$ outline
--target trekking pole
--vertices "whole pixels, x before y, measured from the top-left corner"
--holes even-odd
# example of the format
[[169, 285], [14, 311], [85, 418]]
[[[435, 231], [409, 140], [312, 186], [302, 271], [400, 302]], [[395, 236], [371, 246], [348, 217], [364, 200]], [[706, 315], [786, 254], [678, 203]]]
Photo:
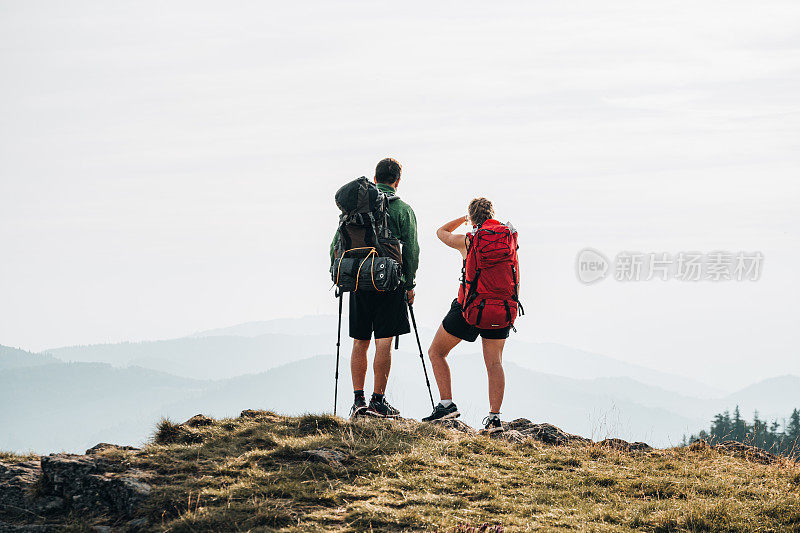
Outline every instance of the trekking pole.
[[406, 299], [406, 302], [408, 306], [415, 334], [419, 349], [419, 352], [422, 364], [425, 377], [426, 383], [429, 393], [431, 404], [433, 409], [435, 409], [435, 406], [431, 390], [431, 388], [424, 359], [422, 348], [419, 336], [412, 304]]
[[340, 351], [341, 331], [342, 305], [343, 297], [341, 290], [337, 289], [339, 302], [338, 305], [338, 326], [337, 341], [336, 345], [337, 349], [336, 354], [335, 381], [335, 390], [333, 414], [335, 417], [337, 412], [338, 390], [339, 364]]

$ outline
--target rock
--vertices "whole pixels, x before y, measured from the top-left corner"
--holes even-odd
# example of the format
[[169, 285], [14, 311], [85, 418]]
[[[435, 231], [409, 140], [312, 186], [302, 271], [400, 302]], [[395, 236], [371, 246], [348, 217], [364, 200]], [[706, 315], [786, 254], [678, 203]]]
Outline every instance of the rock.
[[779, 461], [780, 457], [756, 447], [748, 445], [735, 441], [724, 441], [712, 446], [714, 450], [729, 455], [742, 458], [751, 461], [763, 464], [771, 464]]
[[113, 472], [110, 464], [104, 460], [88, 456], [78, 456], [62, 454], [41, 457], [42, 489], [45, 493], [64, 499], [66, 505], [71, 511], [85, 512], [94, 514], [108, 512], [121, 516], [131, 516], [150, 494], [151, 487], [131, 472], [121, 473]]
[[690, 451], [701, 451], [711, 449], [723, 454], [736, 457], [763, 464], [772, 464], [779, 461], [780, 457], [762, 449], [735, 441], [730, 440], [721, 442], [716, 444], [711, 444], [701, 438], [688, 446]]
[[91, 530], [97, 533], [112, 533], [112, 528], [108, 526], [104, 526], [100, 525], [101, 526], [93, 526]]
[[0, 462], [0, 514], [16, 514], [30, 509], [32, 501], [31, 492], [41, 472], [37, 461], [28, 461], [21, 463], [8, 463]]
[[343, 462], [345, 462], [351, 458], [347, 453], [339, 450], [322, 448], [324, 449], [305, 450], [300, 453], [307, 460], [313, 462], [322, 462], [337, 467], [341, 467]]
[[44, 514], [60, 510], [64, 507], [64, 499], [56, 496], [41, 494], [36, 494], [42, 474], [40, 462], [36, 460], [17, 463], [8, 463], [0, 462], [0, 516], [11, 516], [34, 513]]
[[193, 428], [204, 427], [213, 424], [214, 420], [201, 414], [197, 414], [192, 417], [180, 425], [187, 426]]
[[609, 438], [597, 443], [601, 446], [604, 446], [628, 452], [635, 451], [647, 451], [652, 450], [652, 447], [643, 442], [638, 442], [630, 443], [624, 440], [616, 438]]
[[99, 443], [94, 446], [86, 450], [85, 455], [93, 455], [104, 451], [111, 450], [138, 451], [140, 449], [135, 447], [118, 445], [107, 443]]
[[592, 440], [576, 435], [567, 433], [553, 425], [545, 423], [541, 424], [534, 424], [529, 419], [520, 418], [504, 424], [504, 427], [509, 430], [516, 430], [528, 438], [531, 438], [547, 444], [557, 445], [578, 444], [591, 444]]
[[458, 419], [440, 419], [429, 422], [430, 424], [437, 425], [441, 427], [457, 431], [465, 434], [472, 435], [477, 434], [476, 430], [467, 424], [462, 421]]
[[279, 421], [281, 417], [270, 411], [246, 409], [241, 412], [239, 418], [262, 418], [267, 419], [270, 421]]
[[[500, 440], [505, 440], [509, 442], [516, 443], [524, 442], [527, 438], [519, 430], [510, 429], [505, 431], [489, 434], [489, 438]], [[485, 431], [483, 429], [482, 433]]]

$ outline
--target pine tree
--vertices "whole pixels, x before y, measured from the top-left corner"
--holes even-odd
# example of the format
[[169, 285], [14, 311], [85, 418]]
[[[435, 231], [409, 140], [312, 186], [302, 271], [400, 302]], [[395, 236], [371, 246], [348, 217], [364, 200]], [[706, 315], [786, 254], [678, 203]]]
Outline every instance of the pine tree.
[[763, 447], [764, 443], [764, 432], [765, 426], [764, 421], [760, 420], [758, 410], [754, 410], [752, 432], [749, 439], [749, 444], [759, 447]]
[[733, 424], [732, 431], [731, 439], [736, 441], [743, 442], [745, 437], [746, 429], [746, 423], [741, 417], [741, 416], [738, 404], [735, 408], [732, 423]]
[[790, 417], [789, 422], [786, 427], [785, 433], [788, 438], [793, 441], [796, 439], [800, 438], [800, 412], [796, 407], [792, 413]]
[[785, 428], [784, 449], [784, 454], [794, 457], [800, 457], [800, 411], [795, 407]]

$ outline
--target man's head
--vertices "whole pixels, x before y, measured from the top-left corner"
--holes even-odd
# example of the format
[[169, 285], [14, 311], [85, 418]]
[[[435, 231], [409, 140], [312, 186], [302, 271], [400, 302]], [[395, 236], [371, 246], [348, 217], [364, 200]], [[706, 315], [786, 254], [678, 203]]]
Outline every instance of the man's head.
[[382, 183], [397, 187], [401, 176], [401, 166], [399, 162], [392, 158], [384, 158], [377, 164], [375, 172], [375, 183]]

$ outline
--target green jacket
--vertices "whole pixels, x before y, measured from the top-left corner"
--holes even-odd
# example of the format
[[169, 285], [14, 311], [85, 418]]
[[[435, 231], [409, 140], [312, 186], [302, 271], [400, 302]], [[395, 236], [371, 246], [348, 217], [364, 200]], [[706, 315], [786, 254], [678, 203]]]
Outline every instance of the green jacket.
[[[415, 278], [419, 263], [419, 249], [416, 217], [412, 208], [400, 198], [389, 202], [389, 229], [394, 237], [399, 238], [403, 245], [402, 250], [403, 263], [402, 282], [405, 289], [410, 291], [415, 285]], [[378, 189], [390, 196], [395, 195], [395, 189], [387, 184], [377, 183]], [[338, 232], [337, 230], [330, 247], [330, 257], [333, 262], [334, 250], [338, 241]]]

